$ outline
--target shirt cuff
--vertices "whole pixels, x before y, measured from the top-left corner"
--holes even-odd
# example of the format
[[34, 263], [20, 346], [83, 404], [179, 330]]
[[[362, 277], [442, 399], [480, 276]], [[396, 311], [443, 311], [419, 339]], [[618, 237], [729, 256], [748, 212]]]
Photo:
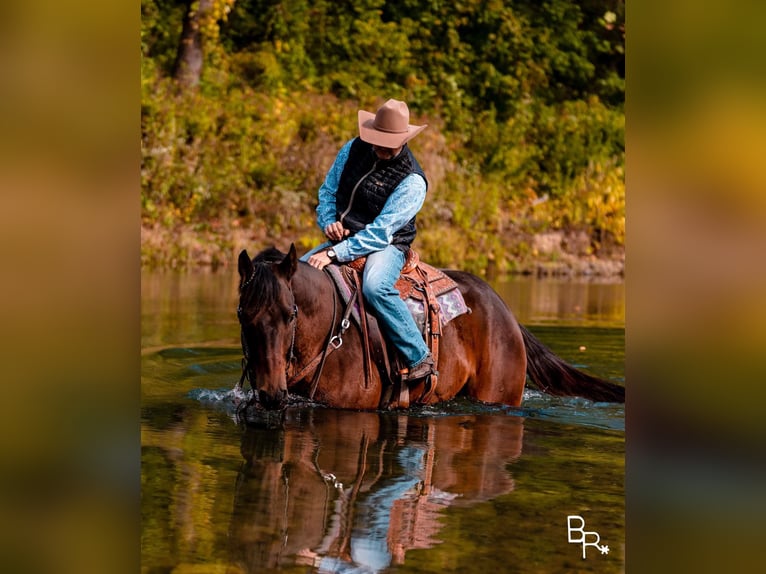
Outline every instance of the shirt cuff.
[[336, 259], [340, 262], [349, 262], [356, 258], [351, 256], [350, 255], [348, 246], [344, 240], [334, 246], [333, 249], [336, 255]]

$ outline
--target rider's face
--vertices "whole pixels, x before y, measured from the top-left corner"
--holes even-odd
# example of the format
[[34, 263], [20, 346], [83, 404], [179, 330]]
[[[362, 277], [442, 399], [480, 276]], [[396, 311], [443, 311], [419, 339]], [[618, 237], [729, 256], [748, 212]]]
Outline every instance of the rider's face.
[[396, 148], [389, 148], [373, 145], [373, 150], [378, 158], [382, 160], [386, 160], [391, 159], [397, 156], [401, 150], [403, 146]]

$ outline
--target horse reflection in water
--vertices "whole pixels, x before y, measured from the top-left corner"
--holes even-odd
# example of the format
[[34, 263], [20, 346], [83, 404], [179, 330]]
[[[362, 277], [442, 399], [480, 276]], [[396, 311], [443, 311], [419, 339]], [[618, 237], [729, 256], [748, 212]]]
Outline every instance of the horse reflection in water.
[[231, 563], [235, 571], [249, 573], [298, 564], [313, 566], [321, 572], [377, 572], [391, 565], [404, 563], [407, 550], [430, 548], [439, 543], [440, 517], [447, 507], [471, 505], [514, 490], [514, 482], [505, 465], [520, 456], [523, 436], [523, 418], [498, 415], [466, 415], [423, 417], [402, 414], [306, 409], [285, 413], [285, 421], [277, 428], [248, 428], [242, 440], [243, 466], [239, 474], [230, 529]]

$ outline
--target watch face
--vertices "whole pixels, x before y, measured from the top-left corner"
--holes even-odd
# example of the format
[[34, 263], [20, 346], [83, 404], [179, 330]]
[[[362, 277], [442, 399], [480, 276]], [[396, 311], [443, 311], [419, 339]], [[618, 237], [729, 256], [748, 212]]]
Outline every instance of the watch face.
[[336, 255], [333, 249], [329, 249], [327, 253], [329, 258], [333, 259], [337, 256]]

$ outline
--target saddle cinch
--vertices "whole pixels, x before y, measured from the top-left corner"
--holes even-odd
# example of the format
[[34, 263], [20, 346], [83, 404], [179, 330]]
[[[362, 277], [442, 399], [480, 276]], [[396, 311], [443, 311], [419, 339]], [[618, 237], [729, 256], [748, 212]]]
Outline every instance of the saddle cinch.
[[[439, 344], [443, 325], [458, 316], [470, 312], [456, 283], [442, 271], [421, 261], [416, 251], [409, 249], [401, 274], [395, 285], [411, 312], [432, 354], [436, 372], [426, 379], [421, 393], [412, 400], [416, 403], [425, 403], [435, 390], [438, 382]], [[346, 316], [350, 315], [359, 327], [362, 336], [365, 373], [365, 386], [369, 385], [373, 361], [379, 372], [383, 386], [380, 408], [407, 408], [410, 404], [410, 389], [402, 379], [403, 371], [401, 360], [394, 348], [384, 337], [373, 314], [363, 300], [362, 291], [362, 279], [366, 256], [344, 265], [329, 265], [325, 269], [333, 280], [347, 309]]]

